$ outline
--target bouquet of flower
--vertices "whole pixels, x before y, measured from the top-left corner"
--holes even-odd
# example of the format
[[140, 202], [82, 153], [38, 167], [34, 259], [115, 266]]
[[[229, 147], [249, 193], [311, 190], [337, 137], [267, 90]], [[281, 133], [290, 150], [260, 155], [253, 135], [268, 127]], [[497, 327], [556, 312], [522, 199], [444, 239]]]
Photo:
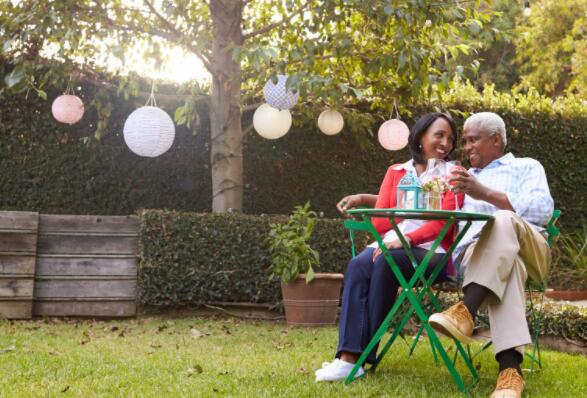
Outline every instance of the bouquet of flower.
[[445, 179], [438, 176], [434, 176], [429, 180], [422, 185], [423, 192], [431, 192], [441, 194], [450, 189], [449, 185]]
[[434, 176], [429, 180], [422, 185], [422, 189], [424, 193], [425, 197], [426, 209], [442, 210], [442, 196], [444, 192], [449, 190], [451, 188], [444, 177]]

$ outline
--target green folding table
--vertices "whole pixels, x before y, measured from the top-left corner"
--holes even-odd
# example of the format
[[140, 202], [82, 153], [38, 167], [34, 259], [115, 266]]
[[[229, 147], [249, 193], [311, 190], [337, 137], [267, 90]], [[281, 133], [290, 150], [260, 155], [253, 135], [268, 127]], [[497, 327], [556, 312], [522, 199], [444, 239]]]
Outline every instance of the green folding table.
[[[424, 300], [429, 300], [434, 311], [438, 312], [442, 310], [441, 304], [431, 289], [432, 283], [446, 264], [457, 245], [474, 221], [487, 221], [493, 219], [491, 215], [459, 211], [431, 210], [377, 209], [351, 209], [346, 212], [356, 218], [345, 221], [344, 225], [348, 230], [354, 243], [354, 231], [365, 231], [370, 233], [376, 240], [388, 264], [401, 286], [401, 291], [390, 311], [360, 357], [353, 369], [346, 379], [345, 385], [353, 381], [358, 370], [365, 362], [368, 355], [381, 340], [392, 324], [394, 328], [392, 334], [378, 354], [375, 362], [367, 371], [374, 371], [413, 314], [417, 315], [428, 335], [434, 355], [438, 352], [461, 392], [467, 393], [470, 387], [476, 383], [479, 377], [467, 353], [458, 341], [454, 340], [457, 351], [453, 360], [449, 357], [436, 333], [430, 326], [428, 322], [429, 313], [425, 311]], [[446, 222], [426, 256], [418, 263], [410, 248], [395, 219], [440, 220]], [[371, 222], [372, 217], [383, 217], [388, 218], [415, 270], [414, 275], [407, 282], [384, 243], [382, 238]], [[459, 231], [452, 244], [437, 264], [428, 278], [424, 274], [432, 257], [451, 226], [462, 221], [464, 225]], [[456, 359], [459, 354], [462, 358], [473, 379], [471, 383], [466, 384], [455, 366]], [[356, 250], [353, 243], [353, 257]], [[408, 304], [402, 307], [404, 301]]]

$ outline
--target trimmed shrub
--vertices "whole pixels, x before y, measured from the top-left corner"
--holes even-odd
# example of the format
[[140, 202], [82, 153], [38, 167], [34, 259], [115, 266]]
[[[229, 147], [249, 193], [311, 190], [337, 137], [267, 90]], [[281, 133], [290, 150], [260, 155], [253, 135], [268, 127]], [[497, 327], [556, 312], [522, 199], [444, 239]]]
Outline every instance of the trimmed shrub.
[[[234, 213], [222, 214], [191, 213], [160, 210], [142, 210], [140, 214], [140, 270], [139, 274], [140, 302], [145, 305], [162, 306], [184, 306], [216, 301], [229, 302], [277, 303], [281, 297], [279, 281], [269, 279], [271, 262], [267, 237], [272, 223], [287, 223], [287, 216], [253, 216]], [[347, 230], [343, 227], [342, 219], [330, 219], [318, 218], [309, 245], [320, 253], [320, 265], [315, 272], [344, 272], [351, 255], [351, 245]], [[550, 275], [550, 281], [565, 280], [569, 269], [555, 266]], [[364, 233], [356, 236], [357, 249], [361, 250], [372, 239]], [[567, 282], [566, 288], [580, 288], [585, 286], [585, 278]]]
[[[279, 280], [270, 280], [270, 260], [267, 238], [271, 223], [286, 223], [286, 216], [252, 216], [233, 213], [225, 214], [204, 214], [154, 210], [142, 210], [140, 214], [140, 244], [139, 296], [141, 304], [157, 306], [183, 306], [215, 301], [228, 302], [251, 302], [276, 303], [281, 299]], [[350, 257], [350, 240], [340, 220], [317, 219], [310, 245], [320, 253], [320, 264], [316, 272], [343, 272]], [[366, 235], [358, 238], [365, 243]]]

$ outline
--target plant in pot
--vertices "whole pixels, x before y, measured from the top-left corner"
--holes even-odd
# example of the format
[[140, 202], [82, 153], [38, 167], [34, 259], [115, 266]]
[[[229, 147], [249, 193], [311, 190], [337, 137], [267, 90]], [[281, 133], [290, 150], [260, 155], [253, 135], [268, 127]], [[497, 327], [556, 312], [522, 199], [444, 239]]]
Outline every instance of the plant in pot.
[[343, 274], [325, 273], [315, 273], [314, 268], [319, 266], [319, 253], [310, 246], [309, 241], [313, 232], [317, 213], [311, 210], [309, 202], [302, 206], [297, 205], [285, 224], [271, 224], [268, 240], [269, 246], [269, 252], [272, 259], [271, 272], [271, 278], [278, 277], [281, 281], [281, 285], [287, 323], [292, 325], [313, 326], [335, 324], [343, 278]]

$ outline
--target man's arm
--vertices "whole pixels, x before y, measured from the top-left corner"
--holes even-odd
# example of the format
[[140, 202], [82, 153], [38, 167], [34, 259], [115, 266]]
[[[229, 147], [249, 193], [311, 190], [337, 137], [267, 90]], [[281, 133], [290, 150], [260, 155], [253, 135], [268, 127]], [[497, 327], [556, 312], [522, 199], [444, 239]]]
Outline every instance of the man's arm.
[[508, 198], [516, 213], [532, 224], [539, 225], [546, 225], [551, 217], [554, 209], [554, 202], [551, 196], [545, 172], [543, 166], [537, 161], [533, 159], [525, 159], [523, 166], [523, 176], [518, 183], [522, 188], [521, 193], [516, 195], [508, 194]]
[[551, 217], [554, 207], [554, 203], [550, 193], [544, 169], [538, 161], [529, 158], [522, 168], [520, 174], [519, 184], [522, 188], [521, 193], [515, 194], [492, 189], [482, 184], [474, 177], [465, 172], [456, 171], [453, 173], [460, 176], [450, 179], [455, 182], [455, 191], [464, 193], [475, 199], [485, 201], [501, 209], [513, 211], [531, 223], [537, 225], [545, 225]]

